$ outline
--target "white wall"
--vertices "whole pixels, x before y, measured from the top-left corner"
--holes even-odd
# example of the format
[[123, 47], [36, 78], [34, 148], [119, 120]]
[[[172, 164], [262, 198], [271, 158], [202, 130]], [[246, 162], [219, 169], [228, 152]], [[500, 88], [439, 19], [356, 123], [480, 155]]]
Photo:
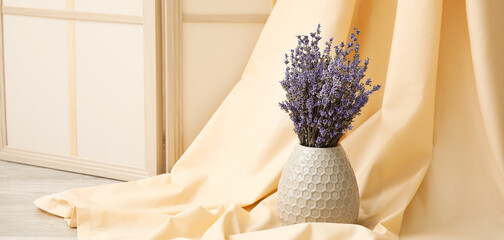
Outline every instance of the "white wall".
[[273, 0], [212, 0], [208, 1], [190, 0], [185, 0], [183, 7], [184, 16], [183, 31], [183, 105], [182, 109], [183, 135], [183, 146], [185, 150], [194, 139], [232, 88], [239, 80], [266, 20], [273, 6]]

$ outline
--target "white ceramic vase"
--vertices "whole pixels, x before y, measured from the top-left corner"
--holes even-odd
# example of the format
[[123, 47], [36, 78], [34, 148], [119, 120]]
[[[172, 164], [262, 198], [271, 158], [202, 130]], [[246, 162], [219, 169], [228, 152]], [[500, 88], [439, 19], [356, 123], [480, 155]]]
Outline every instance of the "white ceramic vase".
[[354, 172], [343, 149], [340, 145], [330, 148], [314, 148], [297, 145], [287, 162], [282, 173], [278, 188], [278, 198], [277, 203], [279, 220], [285, 225], [307, 222], [353, 223], [357, 220], [360, 204], [358, 188]]

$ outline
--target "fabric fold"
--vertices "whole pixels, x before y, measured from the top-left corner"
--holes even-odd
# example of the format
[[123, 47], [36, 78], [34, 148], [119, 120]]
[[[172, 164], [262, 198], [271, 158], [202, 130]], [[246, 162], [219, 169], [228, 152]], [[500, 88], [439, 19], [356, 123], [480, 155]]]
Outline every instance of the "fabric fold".
[[[443, 10], [436, 89], [433, 160], [423, 182], [406, 211], [401, 230], [401, 239], [498, 239], [504, 237], [504, 232], [501, 227], [504, 223], [504, 195], [503, 174], [500, 166], [502, 161], [494, 151], [502, 151], [502, 145], [496, 146], [497, 141], [495, 137], [501, 135], [502, 121], [497, 126], [487, 125], [488, 120], [495, 121], [499, 111], [493, 107], [504, 109], [504, 101], [494, 102], [500, 98], [493, 98], [492, 93], [483, 91], [478, 85], [493, 84], [496, 88], [502, 81], [497, 77], [488, 75], [502, 70], [491, 68], [485, 62], [490, 61], [494, 64], [498, 63], [499, 53], [504, 50], [504, 45], [493, 41], [504, 37], [504, 28], [498, 28], [502, 23], [494, 13], [504, 11], [504, 3], [497, 1], [447, 1], [443, 1]], [[480, 37], [488, 42], [475, 44], [473, 31], [485, 31]], [[491, 13], [478, 15], [476, 19], [469, 17], [469, 12], [478, 12], [482, 9], [491, 9]], [[494, 103], [480, 101], [483, 97]], [[488, 72], [479, 68], [484, 65]], [[495, 31], [487, 32], [492, 27]], [[474, 57], [475, 53], [481, 57]], [[486, 110], [481, 109], [485, 106]]]
[[[434, 99], [441, 20], [442, 5], [440, 1], [400, 1], [397, 5], [397, 10], [393, 33], [392, 44], [382, 105], [382, 109], [361, 125], [346, 138], [343, 143], [356, 172], [359, 186], [361, 190], [361, 209], [362, 217], [359, 222], [365, 226], [392, 238], [396, 238], [400, 231], [403, 213], [414, 195], [423, 179], [432, 158], [434, 110]], [[363, 160], [355, 163], [351, 160]], [[415, 136], [414, 142], [410, 136]], [[417, 48], [420, 44], [424, 48]], [[411, 76], [412, 71], [417, 74]], [[416, 58], [410, 56], [422, 56]]]
[[504, 47], [497, 47], [504, 42], [504, 3], [496, 1], [483, 2], [468, 0], [466, 9], [472, 60], [477, 93], [484, 125], [484, 130], [488, 137], [492, 152], [502, 174], [504, 174], [504, 108], [502, 104], [504, 101], [504, 96], [502, 92], [504, 89], [504, 81], [495, 81], [496, 78], [501, 78], [504, 74], [504, 68], [501, 67], [504, 62]]

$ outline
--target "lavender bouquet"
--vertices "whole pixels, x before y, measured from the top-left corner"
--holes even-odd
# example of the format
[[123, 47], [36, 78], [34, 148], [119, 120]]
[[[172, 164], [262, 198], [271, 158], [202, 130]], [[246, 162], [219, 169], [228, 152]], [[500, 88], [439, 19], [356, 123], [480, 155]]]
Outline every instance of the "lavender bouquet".
[[280, 83], [286, 92], [286, 100], [279, 103], [280, 107], [288, 113], [294, 124], [294, 130], [298, 137], [301, 145], [309, 147], [325, 148], [337, 146], [339, 141], [346, 131], [352, 129], [352, 120], [361, 113], [361, 109], [368, 101], [370, 95], [379, 89], [380, 85], [372, 85], [370, 77], [363, 81], [369, 62], [367, 57], [363, 63], [360, 59], [358, 37], [360, 31], [354, 27], [354, 32], [350, 36], [351, 41], [334, 46], [334, 55], [331, 54], [333, 39], [326, 41], [324, 51], [320, 51], [318, 44], [321, 39], [320, 35], [321, 31], [319, 24], [315, 32], [309, 34], [311, 36], [303, 35], [297, 36], [298, 44], [296, 48], [291, 50], [289, 55], [285, 54], [285, 61], [286, 66], [285, 77]]

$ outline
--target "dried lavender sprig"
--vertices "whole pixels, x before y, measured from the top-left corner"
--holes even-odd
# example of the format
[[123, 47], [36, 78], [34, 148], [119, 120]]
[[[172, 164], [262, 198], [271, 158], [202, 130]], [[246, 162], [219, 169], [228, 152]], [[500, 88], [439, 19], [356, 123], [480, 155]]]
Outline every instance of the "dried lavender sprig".
[[[371, 94], [379, 89], [380, 85], [372, 85], [370, 77], [363, 81], [369, 62], [368, 57], [363, 63], [360, 59], [358, 37], [360, 31], [354, 27], [355, 32], [350, 35], [350, 41], [346, 43], [342, 42], [332, 48], [333, 38], [326, 42], [322, 53], [319, 48], [320, 34], [320, 23], [315, 32], [305, 35], [297, 36], [298, 46], [290, 51], [290, 55], [285, 54], [286, 71], [284, 79], [280, 82], [286, 93], [286, 100], [279, 103], [281, 108], [288, 113], [294, 125], [294, 129], [302, 145], [313, 147], [335, 147], [348, 128], [352, 129], [351, 123], [355, 117], [361, 113], [361, 109], [368, 101]], [[331, 56], [331, 49], [334, 49], [334, 57]]]

